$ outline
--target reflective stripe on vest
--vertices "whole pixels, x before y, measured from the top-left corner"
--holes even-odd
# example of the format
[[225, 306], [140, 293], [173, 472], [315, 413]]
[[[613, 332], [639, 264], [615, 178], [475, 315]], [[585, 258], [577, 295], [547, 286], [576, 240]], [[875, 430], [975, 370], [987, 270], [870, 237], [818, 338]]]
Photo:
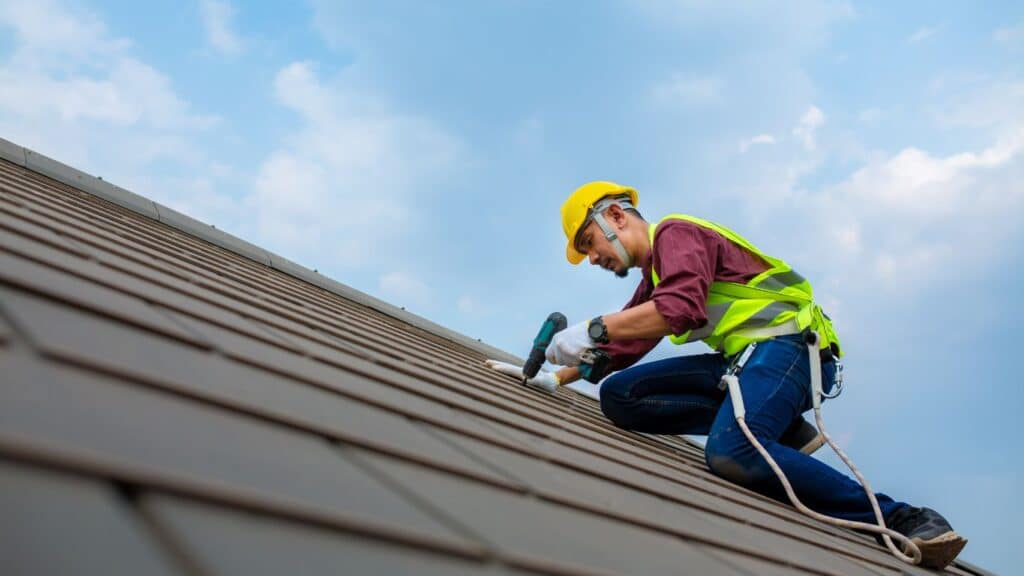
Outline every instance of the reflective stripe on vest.
[[839, 342], [829, 319], [813, 301], [813, 291], [809, 282], [783, 261], [765, 254], [739, 235], [723, 226], [687, 215], [674, 214], [665, 217], [657, 224], [650, 225], [649, 232], [652, 250], [651, 276], [655, 288], [661, 281], [653, 266], [654, 236], [658, 225], [669, 219], [684, 220], [716, 232], [735, 244], [760, 257], [770, 267], [745, 284], [716, 281], [711, 284], [706, 304], [707, 325], [682, 334], [669, 336], [676, 345], [701, 339], [711, 347], [728, 355], [736, 354], [751, 342], [765, 339], [741, 334], [746, 329], [776, 326], [794, 320], [801, 331], [809, 327], [821, 334], [821, 347], [825, 348], [832, 344], [839, 348]]

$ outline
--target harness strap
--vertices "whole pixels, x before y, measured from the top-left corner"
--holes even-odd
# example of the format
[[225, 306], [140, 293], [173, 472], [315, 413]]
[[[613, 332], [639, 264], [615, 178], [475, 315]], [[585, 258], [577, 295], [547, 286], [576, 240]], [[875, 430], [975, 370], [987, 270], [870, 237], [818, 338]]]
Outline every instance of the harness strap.
[[794, 318], [781, 324], [774, 326], [739, 329], [731, 332], [731, 335], [737, 335], [745, 338], [764, 339], [801, 333], [802, 331]]
[[[811, 378], [811, 387], [816, 424], [820, 432], [830, 446], [848, 467], [863, 487], [874, 512], [876, 523], [866, 523], [834, 518], [810, 509], [800, 501], [783, 471], [750, 430], [745, 420], [745, 409], [737, 370], [730, 369], [722, 378], [722, 385], [728, 388], [733, 407], [734, 417], [745, 436], [771, 468], [781, 483], [790, 501], [798, 510], [811, 517], [837, 526], [870, 532], [881, 535], [883, 542], [894, 556], [907, 563], [917, 565], [921, 560], [921, 552], [918, 546], [907, 537], [887, 527], [875, 495], [868, 482], [848, 457], [826, 432], [821, 415], [822, 384], [821, 379], [821, 360], [819, 354], [820, 334], [811, 330], [805, 344], [808, 350]], [[892, 540], [898, 540], [904, 547], [903, 551], [896, 547]]]

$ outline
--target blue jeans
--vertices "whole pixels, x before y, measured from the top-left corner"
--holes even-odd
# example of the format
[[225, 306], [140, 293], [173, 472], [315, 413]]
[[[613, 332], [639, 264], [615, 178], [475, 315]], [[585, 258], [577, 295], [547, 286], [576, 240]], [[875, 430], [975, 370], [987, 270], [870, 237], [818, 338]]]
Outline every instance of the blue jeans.
[[[696, 434], [709, 436], [704, 450], [707, 464], [716, 475], [783, 502], [788, 502], [783, 487], [767, 463], [750, 443], [735, 420], [731, 398], [717, 386], [729, 362], [721, 353], [677, 357], [636, 366], [610, 376], [600, 389], [602, 411], [617, 426], [634, 431], [657, 434]], [[779, 337], [759, 343], [740, 374], [748, 427], [784, 472], [800, 500], [813, 510], [839, 518], [874, 523], [874, 514], [860, 484], [822, 462], [777, 442], [783, 433], [811, 408], [808, 351], [800, 335]], [[880, 493], [876, 497], [885, 518], [906, 505]], [[822, 364], [822, 380], [826, 393], [831, 389], [835, 367], [832, 362]]]

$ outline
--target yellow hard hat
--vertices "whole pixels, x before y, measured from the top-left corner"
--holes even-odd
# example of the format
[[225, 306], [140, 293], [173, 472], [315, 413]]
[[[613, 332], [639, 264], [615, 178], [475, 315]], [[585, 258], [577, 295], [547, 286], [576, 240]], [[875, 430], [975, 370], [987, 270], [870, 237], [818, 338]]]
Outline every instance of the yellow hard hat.
[[602, 181], [594, 181], [577, 188], [569, 197], [562, 206], [561, 211], [563, 230], [567, 239], [566, 256], [569, 262], [575, 265], [580, 263], [586, 256], [576, 250], [574, 244], [576, 236], [585, 223], [592, 207], [601, 199], [610, 196], [628, 195], [632, 204], [635, 208], [638, 203], [638, 195], [635, 189], [612, 182]]

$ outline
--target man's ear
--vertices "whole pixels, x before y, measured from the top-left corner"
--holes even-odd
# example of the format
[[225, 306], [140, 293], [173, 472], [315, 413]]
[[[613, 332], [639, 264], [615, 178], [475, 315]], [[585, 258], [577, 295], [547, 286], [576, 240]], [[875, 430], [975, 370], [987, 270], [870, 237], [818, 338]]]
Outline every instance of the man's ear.
[[612, 204], [608, 209], [608, 219], [612, 222], [614, 226], [620, 230], [624, 229], [627, 223], [627, 215], [625, 211], [622, 207], [616, 204]]

